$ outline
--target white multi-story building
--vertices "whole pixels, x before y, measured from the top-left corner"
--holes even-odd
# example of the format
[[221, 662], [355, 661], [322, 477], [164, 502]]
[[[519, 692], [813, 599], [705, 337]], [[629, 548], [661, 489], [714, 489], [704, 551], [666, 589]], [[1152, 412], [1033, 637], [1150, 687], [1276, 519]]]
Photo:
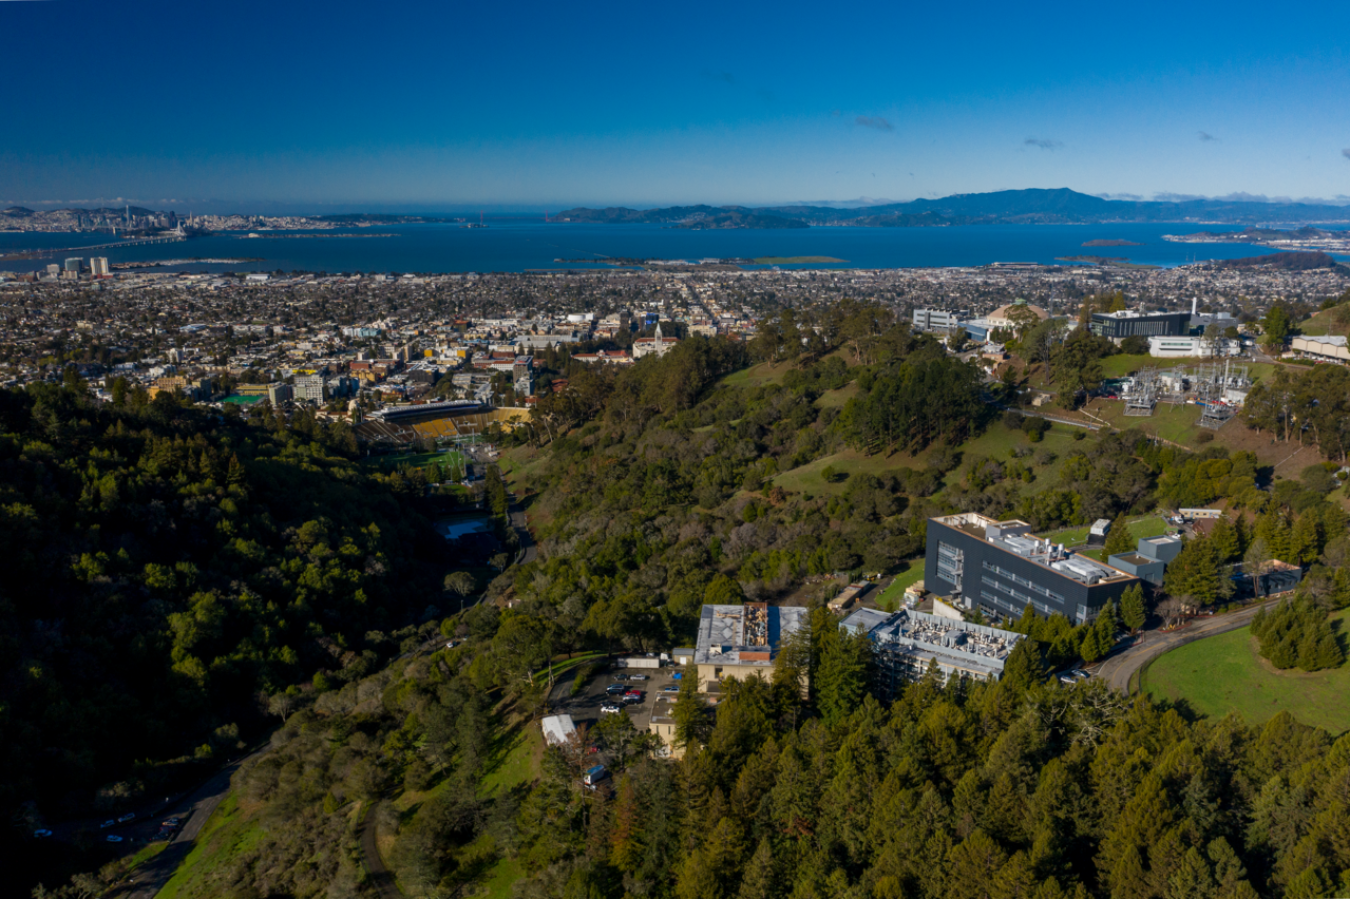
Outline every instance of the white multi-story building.
[[321, 374], [310, 374], [306, 375], [296, 375], [294, 385], [294, 399], [299, 400], [308, 400], [318, 403], [324, 403], [327, 398], [327, 386], [326, 379]]
[[1184, 336], [1149, 336], [1150, 356], [1161, 358], [1188, 358], [1237, 355], [1241, 350], [1240, 341], [1222, 338], [1211, 341], [1202, 336]]
[[944, 310], [923, 308], [916, 308], [913, 312], [913, 326], [922, 331], [940, 331], [951, 330], [957, 327], [959, 323], [957, 315], [952, 312]]

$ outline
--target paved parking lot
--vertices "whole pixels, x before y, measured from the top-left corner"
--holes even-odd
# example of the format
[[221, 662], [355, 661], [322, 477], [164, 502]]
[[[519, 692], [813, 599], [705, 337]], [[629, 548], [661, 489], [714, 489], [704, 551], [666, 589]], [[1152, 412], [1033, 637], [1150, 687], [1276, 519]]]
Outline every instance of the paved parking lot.
[[[576, 697], [571, 695], [575, 674], [569, 673], [556, 683], [551, 698], [552, 714], [570, 714], [575, 725], [593, 726], [601, 717], [600, 706], [611, 698], [604, 692], [610, 684], [621, 683], [627, 687], [644, 691], [643, 703], [625, 706], [622, 714], [628, 714], [637, 730], [647, 730], [654, 701], [665, 687], [680, 684], [672, 675], [683, 670], [680, 666], [669, 666], [659, 669], [631, 669], [614, 666], [594, 672]], [[618, 675], [645, 675], [648, 679], [644, 681], [619, 680]]]

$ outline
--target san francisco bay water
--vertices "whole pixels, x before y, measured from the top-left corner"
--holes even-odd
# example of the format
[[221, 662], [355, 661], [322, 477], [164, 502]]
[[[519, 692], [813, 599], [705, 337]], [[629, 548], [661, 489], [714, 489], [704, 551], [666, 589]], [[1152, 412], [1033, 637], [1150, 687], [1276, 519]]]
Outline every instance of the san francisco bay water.
[[[0, 261], [0, 271], [31, 271], [68, 256], [105, 255], [111, 263], [188, 260], [156, 271], [263, 271], [441, 273], [610, 268], [600, 261], [606, 257], [684, 259], [825, 256], [846, 260], [835, 264], [811, 264], [810, 268], [902, 268], [978, 266], [996, 262], [1063, 264], [1062, 257], [1092, 255], [1124, 258], [1133, 263], [1169, 267], [1193, 261], [1240, 258], [1274, 251], [1245, 244], [1195, 244], [1164, 241], [1162, 235], [1241, 230], [1238, 226], [1182, 224], [991, 225], [938, 228], [876, 228], [834, 227], [782, 230], [682, 230], [664, 226], [545, 223], [542, 219], [488, 218], [486, 228], [464, 228], [454, 224], [419, 224], [309, 233], [261, 232], [257, 238], [228, 232], [181, 242], [63, 253], [48, 258]], [[81, 247], [111, 242], [108, 235], [0, 233], [0, 255], [20, 249]], [[1083, 247], [1092, 240], [1128, 240], [1140, 246]], [[211, 265], [194, 259], [256, 259]], [[557, 259], [594, 259], [593, 263], [559, 263]]]

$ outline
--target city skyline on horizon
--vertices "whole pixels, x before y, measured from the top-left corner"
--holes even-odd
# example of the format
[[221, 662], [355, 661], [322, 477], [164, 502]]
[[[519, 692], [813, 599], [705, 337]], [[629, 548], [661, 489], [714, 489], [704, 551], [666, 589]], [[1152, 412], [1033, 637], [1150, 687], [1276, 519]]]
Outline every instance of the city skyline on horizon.
[[0, 5], [0, 26], [8, 34], [62, 37], [57, 65], [50, 40], [14, 41], [9, 119], [15, 125], [0, 152], [0, 203], [44, 207], [128, 203], [204, 211], [467, 210], [534, 212], [578, 206], [854, 204], [863, 197], [889, 202], [1009, 189], [1064, 186], [1112, 200], [1228, 196], [1350, 204], [1350, 61], [1336, 37], [1350, 22], [1344, 5], [1313, 4], [1298, 18], [1271, 19], [1255, 6], [1228, 6], [1223, 17], [1151, 3], [1128, 18], [1063, 4], [1040, 8], [1034, 17], [994, 5], [956, 11], [845, 6], [824, 17], [807, 5], [685, 6], [680, 14], [602, 5], [583, 16], [542, 4], [521, 10], [461, 9], [415, 0], [377, 12], [355, 2], [182, 6], [162, 0], [49, 0]]

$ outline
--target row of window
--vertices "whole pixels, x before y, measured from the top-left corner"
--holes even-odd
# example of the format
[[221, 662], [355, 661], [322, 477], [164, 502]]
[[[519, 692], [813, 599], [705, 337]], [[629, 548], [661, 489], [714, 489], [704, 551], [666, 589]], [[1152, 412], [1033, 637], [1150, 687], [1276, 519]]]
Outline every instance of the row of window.
[[1002, 568], [995, 564], [985, 561], [983, 565], [984, 569], [990, 571], [1057, 602], [1064, 604], [1063, 596], [1041, 585], [1022, 577], [1011, 571]]
[[1019, 608], [1013, 603], [1008, 602], [986, 591], [982, 590], [980, 593], [981, 599], [1004, 611], [1012, 617], [1019, 617], [1025, 607]]
[[1053, 614], [1058, 611], [1026, 594], [986, 576], [982, 576], [981, 580], [984, 584], [1021, 601], [1022, 605], [1018, 610], [1019, 612], [1029, 603], [1038, 611], [1047, 616]]

